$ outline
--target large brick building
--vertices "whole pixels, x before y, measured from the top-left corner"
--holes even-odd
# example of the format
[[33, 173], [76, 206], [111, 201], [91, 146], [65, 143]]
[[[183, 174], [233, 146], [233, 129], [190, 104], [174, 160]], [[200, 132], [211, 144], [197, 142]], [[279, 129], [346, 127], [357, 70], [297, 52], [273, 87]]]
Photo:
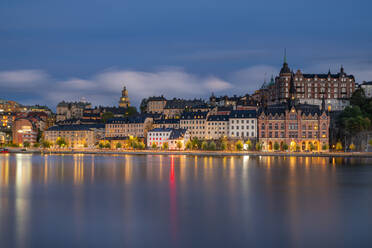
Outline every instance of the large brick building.
[[328, 111], [325, 105], [325, 99], [323, 98], [321, 107], [315, 105], [299, 103], [296, 92], [295, 79], [296, 75], [290, 73], [288, 83], [288, 92], [286, 100], [280, 103], [267, 106], [261, 108], [258, 115], [258, 133], [259, 141], [263, 146], [263, 150], [274, 151], [274, 144], [278, 143], [282, 149], [284, 144], [288, 145], [291, 151], [298, 150], [304, 151], [313, 149], [318, 151], [324, 148], [328, 147], [330, 118]]

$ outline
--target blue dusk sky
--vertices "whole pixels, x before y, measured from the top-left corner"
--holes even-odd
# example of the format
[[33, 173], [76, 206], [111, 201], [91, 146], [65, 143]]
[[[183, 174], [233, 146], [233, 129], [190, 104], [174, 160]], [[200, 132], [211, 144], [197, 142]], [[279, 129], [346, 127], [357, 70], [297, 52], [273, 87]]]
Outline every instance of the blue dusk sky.
[[283, 62], [283, 51], [286, 47], [289, 66], [294, 70], [300, 69], [307, 73], [326, 73], [329, 68], [336, 73], [343, 64], [346, 72], [355, 76], [357, 82], [372, 81], [372, 0], [306, 0], [259, 0], [233, 0], [229, 1], [209, 0], [159, 0], [155, 1], [131, 0], [1, 0], [0, 5], [0, 98], [18, 101], [25, 104], [45, 104], [54, 109], [57, 102], [64, 100], [78, 100], [83, 96], [95, 105], [117, 105], [122, 87], [126, 85], [133, 103], [136, 107], [144, 96], [163, 95], [167, 97], [206, 98], [213, 92], [217, 95], [251, 93], [272, 75], [276, 76]]

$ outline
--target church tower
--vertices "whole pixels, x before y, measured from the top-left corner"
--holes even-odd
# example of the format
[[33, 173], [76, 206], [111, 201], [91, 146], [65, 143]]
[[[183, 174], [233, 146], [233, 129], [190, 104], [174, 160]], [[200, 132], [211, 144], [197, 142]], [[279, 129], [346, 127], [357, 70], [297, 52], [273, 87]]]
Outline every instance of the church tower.
[[126, 108], [130, 106], [130, 102], [128, 94], [128, 92], [125, 86], [124, 87], [122, 91], [122, 95], [119, 102], [119, 107], [124, 108]]

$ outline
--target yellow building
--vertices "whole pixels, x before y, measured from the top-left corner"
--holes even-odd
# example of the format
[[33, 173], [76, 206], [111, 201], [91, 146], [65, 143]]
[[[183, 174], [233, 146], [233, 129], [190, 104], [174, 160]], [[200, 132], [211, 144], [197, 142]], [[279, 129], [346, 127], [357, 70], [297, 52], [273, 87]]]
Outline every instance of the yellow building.
[[104, 124], [87, 124], [85, 125], [68, 125], [54, 126], [45, 131], [44, 136], [44, 140], [50, 142], [55, 147], [58, 139], [64, 139], [66, 142], [68, 147], [73, 148], [81, 148], [85, 147], [90, 148], [94, 148], [96, 144], [104, 135]]
[[124, 85], [124, 87], [122, 91], [122, 95], [119, 102], [119, 107], [124, 108], [128, 108], [130, 106], [130, 102], [128, 94], [128, 91]]

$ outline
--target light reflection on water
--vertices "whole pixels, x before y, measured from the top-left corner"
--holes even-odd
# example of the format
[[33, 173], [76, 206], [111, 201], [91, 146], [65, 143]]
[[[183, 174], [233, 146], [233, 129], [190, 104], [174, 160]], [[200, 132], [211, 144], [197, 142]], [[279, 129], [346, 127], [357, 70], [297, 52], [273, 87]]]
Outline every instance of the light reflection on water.
[[73, 155], [39, 155], [17, 154], [0, 156], [0, 247], [55, 247], [56, 242], [63, 247], [74, 246], [104, 247], [113, 246], [140, 247], [179, 247], [274, 246], [278, 247], [321, 246], [354, 246], [356, 241], [358, 247], [368, 247], [372, 240], [367, 227], [372, 225], [372, 171], [371, 160], [361, 159], [307, 157], [259, 157], [251, 156], [231, 157], [150, 155], [146, 156], [125, 155], [121, 156]]

